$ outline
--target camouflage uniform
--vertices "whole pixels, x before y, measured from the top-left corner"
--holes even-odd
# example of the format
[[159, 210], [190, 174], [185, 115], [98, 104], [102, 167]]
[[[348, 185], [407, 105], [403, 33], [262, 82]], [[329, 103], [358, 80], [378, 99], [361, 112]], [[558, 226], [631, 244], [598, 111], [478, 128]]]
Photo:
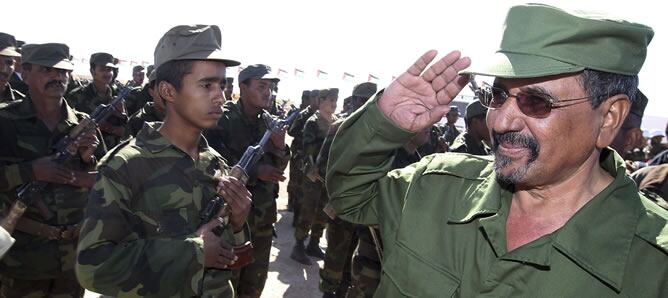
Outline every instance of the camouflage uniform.
[[[351, 263], [353, 254], [358, 243], [358, 236], [356, 232], [358, 225], [344, 221], [339, 218], [334, 218], [329, 221], [326, 231], [327, 243], [328, 245], [325, 253], [324, 266], [319, 270], [320, 280], [320, 290], [326, 295], [330, 295], [340, 297], [345, 297], [347, 290], [351, 283]], [[331, 125], [327, 136], [322, 146], [316, 162], [321, 176], [324, 178], [331, 144], [338, 128], [343, 121], [339, 120]]]
[[455, 152], [466, 153], [474, 155], [487, 155], [491, 154], [491, 149], [483, 142], [476, 143], [472, 135], [467, 131], [457, 136], [450, 147], [450, 152]]
[[450, 127], [447, 123], [443, 128], [443, 136], [445, 141], [449, 146], [453, 143], [456, 138], [456, 137], [460, 135], [460, 132], [454, 124]]
[[[257, 178], [257, 168], [264, 163], [282, 170], [286, 168], [290, 155], [287, 145], [283, 150], [270, 150], [263, 155], [254, 171], [250, 171], [247, 186], [252, 195], [252, 207], [247, 220], [251, 230], [251, 241], [253, 245], [253, 256], [255, 261], [241, 270], [236, 272], [233, 282], [240, 297], [246, 296], [259, 297], [262, 292], [267, 277], [272, 239], [274, 232], [273, 225], [277, 219], [277, 208], [274, 195], [279, 183], [262, 181]], [[236, 102], [228, 101], [223, 105], [223, 115], [216, 127], [205, 131], [205, 135], [213, 148], [220, 152], [225, 159], [232, 165], [237, 163], [247, 148], [258, 143], [269, 125], [260, 117], [252, 119], [243, 114], [243, 99]]]
[[[22, 219], [24, 223], [19, 223], [13, 236], [16, 240], [14, 245], [0, 261], [0, 269], [2, 280], [1, 297], [54, 296], [83, 297], [83, 290], [76, 281], [74, 266], [77, 237], [76, 231], [83, 217], [89, 189], [50, 183], [42, 194], [40, 202], [53, 215], [48, 219], [33, 205], [29, 206]], [[35, 179], [30, 161], [53, 154], [52, 146], [82, 120], [85, 116], [67, 105], [63, 99], [62, 118], [52, 132], [37, 118], [32, 99], [27, 98], [22, 101], [13, 102], [0, 109], [0, 138], [5, 142], [0, 148], [0, 212], [6, 213], [16, 198], [16, 187]], [[77, 155], [66, 161], [65, 166], [74, 170], [89, 171], [95, 166], [86, 164]], [[39, 232], [49, 231], [49, 236], [38, 236]], [[56, 232], [68, 230], [68, 234]]]
[[304, 165], [303, 139], [303, 130], [305, 122], [315, 113], [315, 110], [309, 106], [302, 110], [289, 128], [287, 133], [294, 138], [291, 144], [291, 150], [292, 154], [290, 164], [288, 187], [288, 199], [293, 211], [293, 225], [295, 224], [299, 215], [299, 204], [303, 195], [303, 191], [302, 187], [304, 179], [303, 167]]
[[[66, 99], [71, 106], [79, 111], [89, 114], [93, 113], [98, 106], [102, 104], [108, 104], [116, 93], [116, 89], [110, 87], [107, 92], [105, 97], [98, 96], [94, 83], [90, 83], [85, 87], [75, 89], [70, 93], [66, 95]], [[110, 150], [121, 142], [122, 137], [103, 131], [102, 130], [103, 144], [106, 150]], [[127, 122], [127, 114], [122, 114], [114, 110], [111, 116], [105, 121], [114, 126], [125, 126]], [[97, 156], [96, 157], [101, 158], [101, 156]], [[105, 152], [103, 149], [101, 152]]]
[[[85, 287], [99, 293], [116, 296], [183, 297], [201, 296], [208, 297], [233, 297], [233, 291], [229, 281], [232, 275], [230, 270], [207, 269], [203, 267], [204, 252], [202, 239], [194, 233], [201, 224], [200, 212], [216, 194], [214, 172], [225, 163], [221, 156], [209, 147], [205, 139], [201, 139], [198, 147], [199, 159], [195, 161], [158, 132], [159, 123], [149, 123], [139, 133], [136, 138], [126, 141], [104, 157], [98, 166], [99, 174], [91, 192], [81, 233], [76, 266], [77, 275], [81, 284]], [[234, 235], [230, 228], [224, 230], [221, 237], [230, 243], [234, 243]]]
[[[381, 271], [381, 261], [379, 257], [377, 248], [370, 231], [370, 227], [360, 225], [357, 231], [359, 238], [359, 245], [354, 256], [352, 266], [352, 279], [351, 286], [346, 297], [353, 298], [369, 298], [373, 296], [380, 281]], [[402, 168], [419, 161], [421, 157], [416, 153], [409, 153], [403, 147], [395, 150], [394, 154], [393, 169]], [[375, 231], [376, 236], [380, 236], [380, 231], [377, 227], [372, 227]], [[382, 252], [382, 242], [380, 250]], [[379, 242], [381, 237], [378, 237]]]
[[155, 107], [155, 104], [152, 102], [147, 102], [144, 107], [131, 116], [128, 121], [125, 131], [125, 138], [133, 137], [136, 136], [146, 122], [151, 122], [162, 121], [164, 117]]
[[17, 100], [19, 100], [25, 98], [25, 94], [17, 90], [12, 88], [11, 84], [7, 83], [4, 90], [0, 95], [0, 103], [7, 102], [11, 102]]
[[152, 98], [149, 93], [149, 89], [150, 87], [148, 83], [142, 87], [133, 87], [128, 94], [124, 99], [127, 115], [132, 115], [144, 107], [148, 102], [152, 102]]
[[[328, 217], [322, 210], [329, 200], [326, 191], [325, 186], [323, 181], [312, 181], [308, 178], [303, 180], [303, 199], [300, 203], [300, 213], [295, 228], [295, 239], [299, 242], [303, 241], [310, 233], [310, 237], [311, 241], [316, 241], [322, 236]], [[304, 126], [303, 133], [303, 143], [305, 155], [305, 159], [315, 161], [329, 130], [330, 123], [325, 120], [318, 111], [307, 120]], [[310, 166], [316, 166], [312, 162]]]

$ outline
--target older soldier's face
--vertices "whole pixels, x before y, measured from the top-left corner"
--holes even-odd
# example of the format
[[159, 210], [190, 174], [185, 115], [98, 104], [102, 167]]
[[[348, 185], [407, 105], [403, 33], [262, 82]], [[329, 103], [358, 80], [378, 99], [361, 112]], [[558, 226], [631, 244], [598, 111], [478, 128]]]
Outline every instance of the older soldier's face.
[[7, 83], [10, 77], [14, 71], [15, 69], [15, 61], [12, 57], [0, 55], [0, 87], [4, 87]]
[[24, 78], [26, 83], [29, 87], [29, 90], [31, 97], [61, 98], [65, 93], [70, 76], [70, 71], [66, 70], [33, 64], [28, 68], [24, 68]]
[[487, 124], [490, 130], [493, 150], [495, 157], [495, 169], [498, 179], [513, 184], [520, 188], [540, 186], [562, 181], [579, 170], [588, 158], [593, 156], [601, 119], [588, 101], [567, 107], [554, 109], [544, 118], [538, 118], [527, 115], [520, 110], [516, 96], [519, 92], [537, 94], [538, 92], [548, 94], [557, 101], [562, 100], [586, 97], [585, 92], [577, 80], [577, 75], [565, 75], [540, 78], [526, 79], [496, 79], [494, 86], [502, 89], [510, 95], [502, 106], [496, 109], [490, 109], [487, 115]]

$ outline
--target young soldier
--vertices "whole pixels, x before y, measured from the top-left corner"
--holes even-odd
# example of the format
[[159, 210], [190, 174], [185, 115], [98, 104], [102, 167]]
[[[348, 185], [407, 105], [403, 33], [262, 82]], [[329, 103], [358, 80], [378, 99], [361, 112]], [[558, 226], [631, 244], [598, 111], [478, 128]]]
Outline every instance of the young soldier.
[[[218, 26], [175, 26], [163, 36], [156, 47], [154, 58], [156, 64], [158, 92], [166, 103], [166, 115], [163, 123], [156, 122], [145, 125], [135, 138], [111, 151], [100, 163], [98, 179], [91, 193], [78, 250], [76, 270], [80, 283], [86, 288], [99, 293], [115, 296], [134, 295], [156, 297], [169, 297], [176, 296], [233, 297], [233, 291], [230, 284], [231, 271], [227, 270], [237, 259], [230, 247], [244, 242], [243, 226], [250, 207], [250, 194], [240, 180], [225, 176], [220, 177], [215, 174], [226, 164], [219, 154], [211, 148], [201, 134], [202, 129], [214, 126], [222, 114], [223, 90], [226, 66], [236, 66], [238, 62], [225, 59], [221, 50], [221, 35]], [[201, 222], [202, 211], [217, 194], [223, 197], [230, 208], [229, 225], [225, 225], [226, 219], [221, 217], [207, 222]], [[225, 228], [220, 236], [213, 232], [220, 224]]]

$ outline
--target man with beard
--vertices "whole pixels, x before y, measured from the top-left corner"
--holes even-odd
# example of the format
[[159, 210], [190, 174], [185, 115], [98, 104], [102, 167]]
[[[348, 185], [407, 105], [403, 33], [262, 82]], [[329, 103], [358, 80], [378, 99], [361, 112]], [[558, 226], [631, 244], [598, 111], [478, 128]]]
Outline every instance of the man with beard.
[[86, 133], [76, 143], [78, 149], [72, 157], [63, 164], [57, 164], [53, 159], [53, 145], [67, 134], [87, 116], [69, 107], [63, 97], [73, 65], [69, 59], [69, 48], [63, 44], [26, 45], [23, 50], [23, 76], [29, 87], [29, 95], [26, 99], [8, 104], [0, 110], [0, 137], [5, 143], [0, 148], [0, 211], [4, 216], [15, 201], [17, 187], [26, 183], [37, 181], [49, 183], [18, 221], [13, 235], [16, 239], [14, 245], [2, 259], [0, 266], [1, 278], [0, 297], [82, 297], [84, 292], [76, 280], [74, 269], [75, 254], [79, 230], [88, 196], [89, 188], [93, 185], [95, 177], [95, 160], [93, 153], [99, 143], [93, 131]]
[[[659, 297], [668, 292], [668, 247], [667, 212], [638, 193], [635, 185], [625, 174], [625, 165], [620, 156], [608, 148], [624, 121], [637, 91], [638, 77], [653, 31], [647, 26], [580, 11], [570, 12], [542, 4], [512, 6], [507, 16], [500, 48], [493, 58], [459, 75], [472, 62], [455, 51], [427, 67], [437, 54], [435, 50], [427, 52], [373, 101], [343, 123], [332, 146], [327, 180], [333, 206], [342, 218], [364, 224], [379, 224], [384, 247], [383, 274], [376, 296], [455, 297], [495, 296], [510, 297], [595, 297], [628, 296]], [[492, 86], [482, 86], [480, 101], [489, 108], [487, 123], [491, 134], [493, 157], [452, 154], [435, 154], [400, 170], [389, 171], [393, 161], [389, 153], [449, 112], [448, 105], [470, 80], [469, 73], [496, 77]]]
[[[101, 52], [90, 55], [90, 72], [93, 78], [92, 82], [84, 87], [76, 88], [65, 96], [71, 106], [79, 111], [90, 114], [100, 105], [109, 103], [117, 91], [112, 85], [116, 73], [118, 68], [117, 64], [118, 60], [114, 58], [111, 54]], [[127, 114], [123, 104], [121, 102], [116, 108], [115, 112], [104, 122], [99, 126], [102, 133], [102, 144], [105, 149], [100, 151], [100, 155], [118, 144], [124, 135], [124, 128], [127, 122]], [[101, 156], [96, 157], [101, 158]]]
[[22, 56], [17, 50], [17, 44], [14, 36], [0, 32], [0, 103], [21, 99], [26, 96], [17, 90], [13, 89], [9, 82], [10, 79], [14, 73], [16, 61], [15, 58]]

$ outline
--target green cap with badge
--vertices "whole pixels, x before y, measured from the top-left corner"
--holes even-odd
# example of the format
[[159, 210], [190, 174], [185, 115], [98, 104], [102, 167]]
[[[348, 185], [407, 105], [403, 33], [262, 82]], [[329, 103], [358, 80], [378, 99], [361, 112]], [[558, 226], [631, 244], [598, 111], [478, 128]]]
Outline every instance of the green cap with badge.
[[111, 54], [102, 52], [98, 52], [91, 55], [90, 59], [90, 63], [94, 64], [95, 65], [100, 65], [113, 68], [118, 68], [118, 59], [114, 58]]
[[145, 71], [145, 68], [141, 65], [136, 65], [138, 66], [134, 66], [132, 71], [133, 73]]
[[281, 80], [273, 76], [270, 76], [272, 69], [268, 65], [260, 64], [253, 64], [255, 65], [250, 65], [246, 67], [239, 73], [238, 80], [239, 83], [245, 83], [249, 79], [257, 79], [270, 80], [274, 82], [278, 82]]
[[214, 60], [222, 62], [228, 67], [241, 65], [238, 61], [228, 59], [222, 52], [221, 44], [222, 40], [220, 27], [214, 25], [180, 25], [170, 29], [159, 41], [154, 52], [154, 64], [156, 69], [168, 61], [179, 60]]
[[4, 33], [0, 32], [0, 55], [4, 56], [13, 57], [21, 57], [21, 55], [18, 51], [18, 45], [16, 40], [15, 37], [9, 34]]
[[470, 67], [460, 73], [465, 74], [477, 74], [505, 78], [528, 78], [579, 72], [588, 69], [624, 75], [637, 75], [645, 61], [648, 46], [654, 34], [652, 28], [644, 25], [610, 18], [597, 13], [578, 11], [569, 12], [558, 8], [542, 4], [528, 4], [511, 7], [507, 15], [500, 49], [489, 59], [474, 58]]
[[49, 43], [45, 44], [27, 44], [22, 47], [22, 63], [26, 63], [67, 70], [73, 70], [73, 65], [71, 61], [71, 56], [69, 52], [69, 48], [67, 45], [58, 43]]
[[471, 119], [477, 116], [486, 115], [487, 111], [487, 108], [483, 106], [481, 102], [478, 100], [475, 101], [467, 105], [465, 113], [465, 119]]

